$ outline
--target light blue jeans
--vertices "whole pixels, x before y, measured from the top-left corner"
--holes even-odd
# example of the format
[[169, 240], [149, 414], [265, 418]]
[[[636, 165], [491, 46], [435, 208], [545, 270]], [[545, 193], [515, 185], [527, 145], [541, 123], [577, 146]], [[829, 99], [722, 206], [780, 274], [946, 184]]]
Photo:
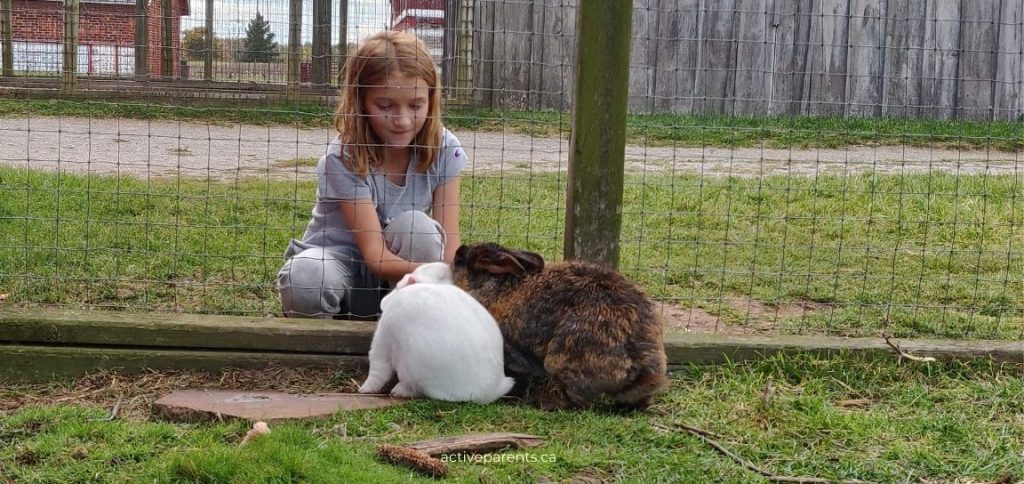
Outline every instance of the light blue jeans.
[[[380, 301], [389, 291], [383, 281], [369, 271], [357, 246], [322, 247], [310, 246], [292, 239], [285, 254], [286, 262], [278, 273], [278, 288], [284, 314], [289, 317], [313, 317], [329, 319], [336, 317], [376, 318], [380, 314]], [[407, 211], [394, 218], [383, 230], [385, 242], [389, 249], [401, 258], [414, 262], [435, 262], [443, 259], [446, 236], [440, 224], [424, 212]]]

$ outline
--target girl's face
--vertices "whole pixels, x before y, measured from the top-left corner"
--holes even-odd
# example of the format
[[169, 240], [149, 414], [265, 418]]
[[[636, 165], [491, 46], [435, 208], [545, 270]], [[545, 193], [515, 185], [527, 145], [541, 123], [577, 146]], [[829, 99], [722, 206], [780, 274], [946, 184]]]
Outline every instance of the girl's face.
[[408, 147], [424, 125], [429, 108], [429, 88], [421, 78], [410, 76], [389, 76], [384, 84], [370, 87], [365, 90], [364, 109], [368, 116], [371, 128], [378, 138], [389, 147]]

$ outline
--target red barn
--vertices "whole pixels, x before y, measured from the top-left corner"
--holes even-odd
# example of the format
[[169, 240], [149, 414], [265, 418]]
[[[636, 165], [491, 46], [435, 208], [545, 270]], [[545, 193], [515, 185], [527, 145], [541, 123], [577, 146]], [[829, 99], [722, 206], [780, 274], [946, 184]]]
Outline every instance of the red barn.
[[435, 59], [440, 59], [443, 55], [443, 31], [445, 24], [445, 0], [391, 0], [391, 25], [393, 29], [411, 32], [421, 39], [427, 45]]
[[[135, 16], [136, 0], [80, 0], [79, 15], [79, 40], [77, 70], [80, 74], [103, 76], [130, 76], [134, 74], [135, 56]], [[54, 0], [12, 0], [13, 45], [15, 69], [32, 74], [51, 75], [60, 71], [62, 62], [63, 2]], [[161, 76], [162, 42], [161, 0], [147, 0], [148, 24], [148, 70], [151, 77]], [[180, 17], [189, 15], [189, 0], [171, 0], [172, 27], [171, 38], [174, 71], [172, 75], [177, 77], [180, 52]]]

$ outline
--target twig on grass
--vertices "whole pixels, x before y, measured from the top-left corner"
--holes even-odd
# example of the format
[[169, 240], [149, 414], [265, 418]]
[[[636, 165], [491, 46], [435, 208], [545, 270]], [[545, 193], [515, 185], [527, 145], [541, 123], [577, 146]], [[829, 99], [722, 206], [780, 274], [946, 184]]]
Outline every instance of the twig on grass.
[[908, 353], [890, 340], [889, 336], [883, 334], [883, 338], [888, 345], [897, 352], [901, 361], [904, 357], [905, 358], [912, 361], [925, 362], [934, 362], [937, 360], [932, 357], [921, 357], [912, 355]]
[[395, 445], [383, 444], [377, 447], [377, 454], [378, 458], [386, 462], [397, 465], [404, 465], [424, 474], [431, 477], [442, 477], [447, 475], [448, 471], [448, 465], [443, 461], [433, 457], [426, 453], [412, 448]]
[[[839, 482], [843, 484], [869, 484], [873, 481], [851, 480], [840, 480], [810, 477], [784, 476], [771, 473], [760, 468], [751, 462], [726, 448], [708, 435], [715, 435], [708, 431], [698, 428], [674, 422], [673, 426], [696, 436], [709, 445], [721, 453], [747, 469], [760, 475], [771, 482], [809, 484], [819, 484]], [[654, 426], [661, 429], [671, 428], [664, 425], [655, 423]]]
[[123, 394], [119, 396], [110, 413], [107, 417], [102, 418], [92, 419], [92, 421], [112, 421], [116, 419], [121, 408], [122, 403], [124, 398]]
[[381, 444], [377, 448], [377, 457], [388, 463], [407, 466], [428, 476], [439, 477], [446, 475], [448, 471], [447, 463], [437, 457], [449, 454], [469, 453], [474, 454], [494, 452], [510, 447], [521, 449], [540, 446], [545, 443], [540, 437], [531, 435], [514, 433], [485, 433], [463, 435], [433, 439], [400, 445]]
[[679, 423], [674, 423], [675, 428], [666, 425], [655, 422], [651, 426], [664, 431], [674, 432], [676, 429], [681, 428], [705, 437], [722, 439], [723, 438], [719, 435], [709, 431]]

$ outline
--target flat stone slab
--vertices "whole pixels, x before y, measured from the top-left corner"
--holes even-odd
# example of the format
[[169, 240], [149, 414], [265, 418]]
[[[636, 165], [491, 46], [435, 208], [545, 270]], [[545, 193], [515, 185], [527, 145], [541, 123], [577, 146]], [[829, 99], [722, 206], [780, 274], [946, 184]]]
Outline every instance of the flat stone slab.
[[269, 391], [204, 390], [186, 390], [174, 392], [159, 399], [153, 404], [153, 413], [165, 419], [177, 421], [200, 421], [233, 418], [268, 421], [325, 417], [341, 411], [361, 409], [381, 408], [410, 401], [381, 394], [324, 393], [312, 394], [293, 394]]

